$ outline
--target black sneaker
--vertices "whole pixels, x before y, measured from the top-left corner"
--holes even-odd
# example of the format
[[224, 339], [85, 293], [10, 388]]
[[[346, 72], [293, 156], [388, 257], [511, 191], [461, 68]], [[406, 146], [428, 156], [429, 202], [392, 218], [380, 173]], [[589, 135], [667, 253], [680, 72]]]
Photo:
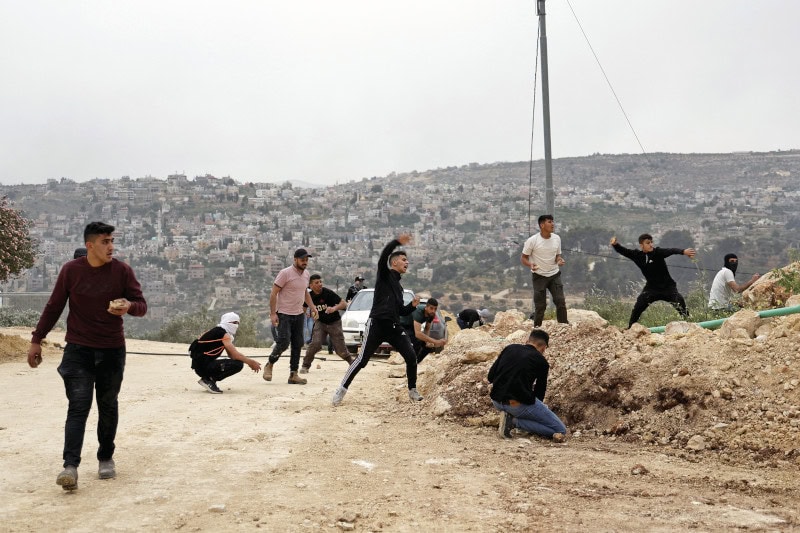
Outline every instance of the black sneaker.
[[218, 388], [215, 381], [209, 378], [202, 378], [197, 382], [211, 393], [214, 394], [221, 394], [224, 392]]
[[502, 412], [498, 430], [500, 437], [508, 439], [512, 438], [511, 431], [513, 427], [513, 419], [512, 415], [506, 412]]

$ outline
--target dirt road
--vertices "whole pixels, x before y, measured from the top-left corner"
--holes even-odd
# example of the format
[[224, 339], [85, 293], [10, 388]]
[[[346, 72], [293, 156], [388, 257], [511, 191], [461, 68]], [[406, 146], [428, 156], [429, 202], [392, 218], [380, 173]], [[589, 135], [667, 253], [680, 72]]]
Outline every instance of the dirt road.
[[[380, 359], [359, 374], [340, 408], [331, 407], [330, 398], [346, 367], [334, 356], [311, 369], [308, 386], [288, 385], [288, 356], [278, 362], [273, 383], [247, 372], [220, 383], [225, 394], [212, 396], [197, 385], [187, 357], [129, 354], [121, 397], [121, 418], [115, 458], [119, 475], [113, 480], [97, 480], [95, 410], [88, 424], [78, 491], [67, 493], [54, 483], [61, 464], [66, 399], [57, 371], [58, 349], [49, 349], [39, 369], [29, 369], [21, 352], [18, 360], [0, 359], [0, 514], [2, 531], [289, 531], [645, 531], [796, 530], [799, 524], [797, 471], [724, 465], [708, 455], [683, 456], [664, 449], [621, 443], [607, 437], [583, 436], [558, 444], [523, 437], [502, 441], [492, 427], [465, 427], [430, 416], [420, 405], [408, 403], [404, 379], [388, 377], [397, 370]], [[128, 352], [184, 353], [186, 346], [129, 340]], [[7, 349], [22, 350], [7, 338], [0, 338]], [[1, 329], [0, 333], [21, 333], [27, 340], [28, 330]]]

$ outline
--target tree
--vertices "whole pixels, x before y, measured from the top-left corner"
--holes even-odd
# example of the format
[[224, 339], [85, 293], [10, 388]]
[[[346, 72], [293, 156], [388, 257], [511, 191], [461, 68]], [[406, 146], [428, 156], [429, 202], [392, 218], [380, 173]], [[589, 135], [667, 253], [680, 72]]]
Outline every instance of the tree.
[[30, 237], [29, 230], [31, 222], [23, 217], [20, 212], [12, 208], [5, 196], [0, 199], [0, 282], [4, 282], [9, 278], [33, 266], [38, 247]]

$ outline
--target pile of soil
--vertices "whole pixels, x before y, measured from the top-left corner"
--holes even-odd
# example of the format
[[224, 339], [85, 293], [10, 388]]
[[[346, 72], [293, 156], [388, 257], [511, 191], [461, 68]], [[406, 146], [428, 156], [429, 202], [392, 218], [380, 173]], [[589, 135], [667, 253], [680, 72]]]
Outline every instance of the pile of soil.
[[[722, 328], [713, 332], [688, 323], [672, 323], [663, 334], [654, 334], [636, 324], [630, 331], [611, 326], [591, 311], [570, 311], [570, 325], [546, 321], [542, 327], [552, 336], [546, 354], [551, 366], [546, 402], [564, 421], [574, 437], [582, 434], [680, 450], [678, 454], [689, 458], [702, 454], [716, 454], [723, 462], [773, 467], [800, 466], [800, 376], [797, 347], [800, 342], [800, 314], [761, 320], [754, 311], [742, 310], [728, 320]], [[488, 397], [487, 371], [503, 347], [512, 342], [524, 342], [533, 324], [521, 313], [514, 310], [498, 313], [494, 324], [459, 332], [419, 379], [423, 394], [436, 397], [427, 405], [431, 413], [467, 425], [496, 425], [499, 418]]]
[[[0, 364], [8, 362], [15, 362], [26, 361], [28, 349], [31, 343], [18, 335], [5, 335], [0, 332]], [[43, 355], [61, 354], [61, 350], [58, 348], [59, 344], [54, 344], [46, 340], [42, 344]]]

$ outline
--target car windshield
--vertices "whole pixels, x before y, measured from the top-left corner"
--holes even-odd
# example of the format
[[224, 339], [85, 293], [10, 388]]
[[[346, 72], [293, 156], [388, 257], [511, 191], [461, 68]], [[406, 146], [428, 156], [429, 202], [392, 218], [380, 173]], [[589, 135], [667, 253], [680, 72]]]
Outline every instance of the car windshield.
[[371, 309], [374, 296], [374, 291], [366, 291], [362, 290], [357, 293], [351, 302], [348, 308], [349, 311], [362, 311]]
[[[355, 296], [347, 309], [349, 311], [360, 311], [371, 310], [374, 297], [374, 290], [360, 290]], [[413, 293], [407, 289], [403, 294], [404, 304], [410, 303], [413, 298]]]

